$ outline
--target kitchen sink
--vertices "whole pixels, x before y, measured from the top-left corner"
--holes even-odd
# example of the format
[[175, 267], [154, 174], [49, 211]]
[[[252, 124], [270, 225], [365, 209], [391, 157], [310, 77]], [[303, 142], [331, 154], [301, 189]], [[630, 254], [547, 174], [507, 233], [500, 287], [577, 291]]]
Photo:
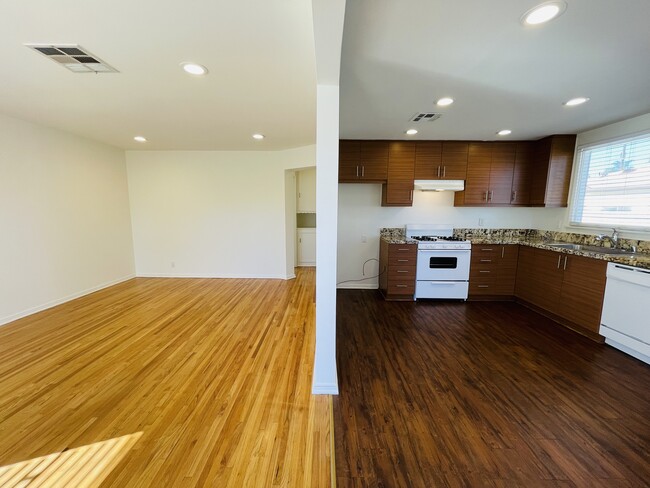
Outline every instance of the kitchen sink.
[[598, 246], [587, 245], [567, 243], [549, 243], [548, 245], [552, 247], [560, 248], [569, 250], [580, 251], [585, 251], [599, 253], [603, 254], [620, 255], [632, 255], [636, 253], [626, 250], [614, 248], [610, 248]]

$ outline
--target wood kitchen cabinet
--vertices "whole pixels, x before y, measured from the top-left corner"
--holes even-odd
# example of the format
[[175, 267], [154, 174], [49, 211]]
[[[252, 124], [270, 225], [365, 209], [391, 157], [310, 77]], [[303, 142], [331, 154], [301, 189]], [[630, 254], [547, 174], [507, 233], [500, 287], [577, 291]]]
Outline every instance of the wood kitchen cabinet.
[[517, 298], [535, 306], [537, 310], [548, 315], [555, 320], [592, 338], [597, 339], [600, 322], [606, 277], [606, 261], [564, 253], [522, 246], [519, 255], [515, 293]]
[[537, 141], [534, 149], [529, 202], [531, 206], [558, 207], [567, 207], [569, 187], [573, 163], [576, 139], [576, 135], [553, 135]]
[[406, 300], [410, 301], [414, 300], [416, 280], [417, 248], [417, 244], [401, 244], [389, 243], [382, 238], [380, 241], [380, 264], [379, 287], [380, 291], [386, 300]]
[[455, 206], [470, 205], [474, 206], [509, 205], [512, 197], [512, 185], [516, 156], [516, 143], [509, 143], [474, 142], [469, 144], [469, 148], [465, 191], [455, 193]]
[[344, 183], [383, 183], [387, 182], [388, 170], [389, 145], [388, 141], [370, 141], [348, 140], [339, 140], [339, 182]]
[[388, 168], [387, 183], [383, 185], [382, 192], [382, 206], [412, 206], [413, 200], [414, 179], [416, 156], [416, 142], [392, 141], [389, 144]]
[[464, 180], [466, 177], [469, 143], [460, 141], [417, 141], [416, 145], [415, 180]]
[[530, 200], [530, 190], [532, 169], [535, 143], [526, 141], [516, 143], [516, 152], [512, 183], [512, 188], [510, 204], [516, 206], [525, 206], [529, 204]]
[[514, 295], [519, 249], [518, 245], [477, 245], [472, 248], [469, 286], [469, 297], [475, 299], [503, 299], [512, 298]]

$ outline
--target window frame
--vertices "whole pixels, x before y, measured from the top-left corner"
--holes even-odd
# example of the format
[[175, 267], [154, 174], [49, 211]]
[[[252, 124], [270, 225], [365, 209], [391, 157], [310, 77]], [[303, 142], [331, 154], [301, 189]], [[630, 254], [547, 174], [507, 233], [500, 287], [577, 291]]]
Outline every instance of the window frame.
[[[566, 216], [566, 228], [591, 229], [598, 231], [607, 230], [612, 230], [613, 226], [609, 224], [585, 223], [573, 222], [572, 217], [578, 199], [579, 183], [583, 167], [582, 154], [583, 150], [599, 146], [604, 146], [626, 140], [647, 137], [650, 141], [650, 128], [635, 132], [624, 134], [614, 137], [582, 144], [576, 147], [571, 182], [568, 206]], [[646, 226], [617, 225], [615, 229], [624, 231], [627, 233], [650, 234], [650, 223]], [[647, 196], [650, 198], [650, 191]]]

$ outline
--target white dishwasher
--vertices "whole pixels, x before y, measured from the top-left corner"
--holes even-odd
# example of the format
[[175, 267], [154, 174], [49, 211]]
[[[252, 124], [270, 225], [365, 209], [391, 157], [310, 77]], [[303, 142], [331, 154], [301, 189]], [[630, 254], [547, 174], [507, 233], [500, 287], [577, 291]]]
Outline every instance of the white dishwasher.
[[601, 321], [600, 334], [606, 338], [606, 343], [629, 354], [646, 363], [650, 364], [650, 270], [614, 263], [608, 263], [607, 270], [607, 279]]

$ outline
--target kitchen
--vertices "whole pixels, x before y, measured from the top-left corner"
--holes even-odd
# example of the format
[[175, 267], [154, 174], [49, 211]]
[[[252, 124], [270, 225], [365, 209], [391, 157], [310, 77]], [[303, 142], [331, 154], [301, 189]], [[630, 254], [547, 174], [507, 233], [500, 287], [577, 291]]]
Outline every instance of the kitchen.
[[[622, 398], [632, 393], [630, 419], [647, 410], [647, 386], [628, 382], [627, 372], [646, 378], [648, 357], [646, 320], [649, 288], [639, 283], [646, 282], [650, 236], [647, 225], [630, 225], [626, 211], [635, 206], [633, 193], [622, 202], [601, 204], [603, 212], [620, 211], [596, 225], [581, 220], [590, 198], [582, 183], [590, 175], [580, 171], [580, 154], [617, 140], [650, 132], [650, 114], [642, 106], [622, 115], [622, 105], [608, 104], [608, 110], [621, 114], [597, 123], [594, 94], [615, 86], [617, 100], [631, 87], [629, 78], [607, 82], [601, 66], [623, 61], [621, 40], [595, 34], [604, 31], [584, 21], [586, 2], [571, 2], [556, 20], [528, 30], [515, 20], [527, 10], [507, 1], [475, 18], [448, 3], [444, 18], [432, 19], [433, 6], [419, 4], [408, 15], [396, 12], [398, 7], [383, 5], [367, 17], [367, 2], [347, 6], [346, 18], [356, 29], [345, 32], [342, 67], [338, 234], [338, 350], [342, 404], [335, 410], [337, 432], [353, 424], [375, 433], [374, 440], [344, 435], [336, 452], [344, 452], [342, 485], [352, 478], [409, 486], [408, 476], [421, 476], [418, 482], [442, 487], [461, 477], [468, 486], [491, 486], [496, 478], [535, 487], [542, 482], [533, 478], [523, 482], [496, 454], [501, 447], [517, 457], [512, 445], [487, 436], [494, 411], [524, 426], [530, 421], [505, 399], [515, 397], [540, 424], [555, 423], [554, 410], [590, 412], [578, 399], [570, 406], [556, 397], [568, 388], [583, 392], [591, 405], [599, 401], [620, 413], [607, 394], [594, 387], [601, 374], [617, 375], [626, 386], [615, 393]], [[522, 195], [515, 186], [516, 168], [492, 189], [484, 167], [504, 165], [503, 151], [486, 157], [478, 149], [460, 179], [464, 186], [438, 191], [420, 191], [420, 179], [443, 180], [458, 159], [439, 157], [428, 177], [418, 176], [418, 146], [449, 143], [506, 147], [555, 135], [574, 135], [562, 176], [545, 174], [551, 184], [560, 180], [560, 202], [515, 202]], [[564, 446], [537, 446], [535, 455], [523, 453], [518, 475], [526, 471], [524, 458], [540, 460], [540, 452], [561, 464], [568, 486], [592, 486], [599, 483], [589, 475], [607, 462], [571, 443], [582, 434], [569, 429], [542, 433]], [[358, 170], [351, 157], [353, 141], [387, 141], [394, 146], [395, 170], [388, 168], [385, 179], [363, 161], [376, 161], [376, 153], [359, 149]], [[647, 186], [643, 168], [629, 171], [628, 156], [618, 148], [617, 157], [599, 172]], [[428, 269], [442, 275], [437, 299], [421, 293], [421, 253], [449, 253], [449, 259], [427, 257]], [[460, 437], [468, 439], [465, 452], [452, 457], [465, 471], [441, 454]], [[432, 227], [461, 241], [412, 239]], [[591, 429], [583, 436], [586, 444], [623, 453], [622, 447], [594, 442]], [[547, 183], [536, 175], [528, 180], [528, 192]], [[506, 377], [536, 394], [507, 389]], [[542, 256], [549, 264], [542, 273], [535, 272], [535, 261]], [[467, 23], [466, 37], [453, 30], [464, 17]], [[501, 431], [525, 438], [516, 427], [501, 425]], [[455, 276], [448, 267], [451, 259], [465, 270]], [[484, 409], [482, 402], [490, 403], [481, 422], [471, 417]], [[648, 431], [647, 421], [635, 424], [637, 435]], [[390, 186], [403, 204], [392, 205]], [[525, 439], [520, 454], [536, 443]], [[446, 418], [439, 410], [449, 408], [456, 414]], [[601, 248], [623, 247], [628, 255]], [[645, 446], [643, 438], [635, 438], [630, 445]], [[454, 434], [445, 430], [446, 422], [456, 425]], [[632, 486], [643, 486], [643, 481], [628, 479]], [[363, 398], [349, 401], [350, 391]], [[637, 213], [648, 223], [644, 207]], [[351, 316], [358, 309], [367, 319]], [[512, 23], [508, 11], [519, 11]], [[448, 250], [423, 250], [438, 245]], [[608, 408], [593, 407], [605, 416]], [[409, 155], [415, 143], [413, 167]], [[638, 163], [647, 164], [648, 153]], [[598, 479], [613, 477], [601, 472]]]

